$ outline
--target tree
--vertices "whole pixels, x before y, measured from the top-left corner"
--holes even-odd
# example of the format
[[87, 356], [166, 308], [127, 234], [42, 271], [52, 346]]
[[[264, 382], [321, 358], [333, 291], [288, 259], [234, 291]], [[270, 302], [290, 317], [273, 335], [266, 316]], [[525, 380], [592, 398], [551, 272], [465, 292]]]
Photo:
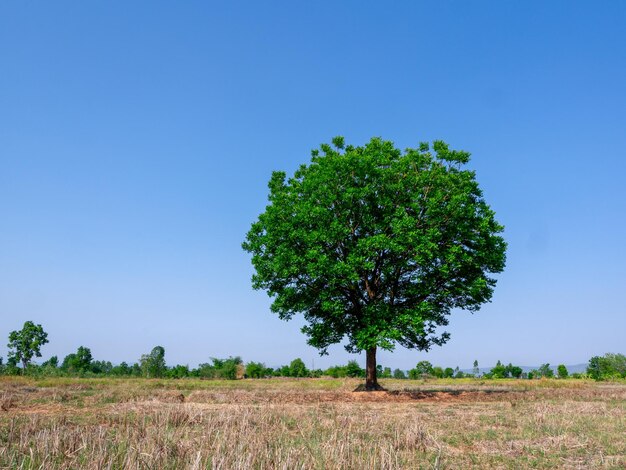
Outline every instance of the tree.
[[49, 368], [54, 369], [58, 367], [58, 357], [55, 355], [48, 360], [42, 363], [41, 366], [43, 368]]
[[587, 372], [590, 377], [596, 380], [601, 380], [611, 378], [626, 378], [626, 357], [622, 354], [607, 353], [603, 356], [595, 356], [590, 359], [587, 369]]
[[359, 365], [357, 361], [353, 360], [350, 360], [345, 367], [346, 369], [346, 375], [349, 377], [361, 377], [365, 376], [365, 372]]
[[156, 377], [162, 377], [167, 369], [164, 357], [165, 355], [165, 349], [161, 346], [155, 346], [150, 353], [141, 357], [140, 362], [143, 373], [147, 378]]
[[609, 366], [611, 371], [611, 375], [617, 377], [626, 378], [626, 357], [622, 354], [608, 353], [603, 357]]
[[14, 357], [9, 357], [8, 356], [7, 361], [5, 368], [5, 373], [8, 375], [14, 375], [23, 374], [24, 371], [18, 367], [18, 363], [16, 358]]
[[521, 367], [512, 365], [512, 363], [508, 363], [510, 364], [506, 367], [507, 375], [510, 375], [511, 377], [519, 379], [522, 376], [523, 370]]
[[265, 364], [261, 363], [253, 362], [246, 363], [245, 374], [248, 378], [263, 378], [265, 374], [267, 368], [266, 368]]
[[299, 358], [295, 358], [290, 364], [289, 368], [291, 377], [306, 377], [310, 374], [304, 362]]
[[324, 373], [324, 374], [334, 378], [342, 378], [347, 376], [346, 367], [347, 366], [332, 366], [327, 369]]
[[559, 378], [563, 379], [568, 377], [569, 375], [568, 371], [565, 365], [563, 364], [561, 364], [557, 366], [557, 374]]
[[432, 375], [437, 378], [443, 378], [444, 376], [444, 372], [443, 368], [439, 366], [436, 366], [432, 368]]
[[168, 370], [167, 371], [167, 376], [171, 378], [178, 379], [182, 378], [187, 377], [190, 375], [190, 371], [188, 366], [186, 365], [182, 365], [178, 364]]
[[537, 371], [538, 375], [541, 377], [550, 378], [554, 377], [554, 373], [552, 369], [551, 370], [550, 365], [551, 364], [548, 363], [541, 365]]
[[211, 358], [212, 364], [207, 363], [199, 364], [199, 367], [197, 371], [198, 376], [208, 378], [216, 378], [234, 380], [243, 375], [243, 374], [240, 375], [243, 364], [241, 357], [238, 356], [234, 357], [230, 357], [226, 359]]
[[124, 376], [131, 375], [132, 371], [131, 367], [125, 362], [123, 362], [118, 365], [113, 367], [112, 366], [111, 373], [112, 375], [119, 376]]
[[421, 361], [416, 364], [415, 368], [409, 370], [409, 379], [417, 379], [433, 375], [433, 368], [432, 364], [428, 361]]
[[492, 368], [488, 374], [491, 378], [499, 379], [500, 378], [504, 378], [508, 376], [508, 373], [506, 367], [502, 364], [500, 360], [498, 360], [496, 365]]
[[473, 375], [477, 378], [480, 374], [479, 364], [477, 360], [474, 360], [473, 365]]
[[399, 369], [395, 369], [393, 372], [393, 377], [396, 379], [405, 379], [407, 378], [405, 372]]
[[491, 275], [504, 269], [506, 244], [499, 234], [503, 229], [484, 199], [473, 172], [462, 168], [469, 160], [469, 152], [451, 150], [442, 140], [434, 142], [433, 153], [425, 142], [416, 149], [399, 150], [390, 142], [375, 138], [362, 147], [345, 146], [343, 137], [335, 137], [332, 145], [325, 144], [313, 151], [311, 163], [300, 167], [290, 179], [281, 171], [274, 172], [269, 183], [269, 204], [250, 229], [242, 246], [251, 254], [255, 273], [251, 281], [255, 289], [265, 289], [273, 300], [271, 309], [286, 321], [301, 312], [308, 323], [301, 329], [308, 337], [308, 343], [326, 354], [329, 346], [345, 339], [348, 352], [366, 351], [366, 390], [377, 389], [376, 349], [393, 350], [396, 345], [423, 350], [446, 343], [450, 335], [437, 329], [448, 324], [448, 316], [454, 308], [476, 311], [491, 298], [496, 281]]
[[90, 349], [83, 346], [79, 346], [76, 353], [72, 353], [66, 356], [62, 362], [61, 369], [62, 369], [71, 373], [83, 373], [89, 371], [91, 368], [93, 358]]
[[109, 361], [99, 360], [95, 360], [97, 361], [92, 361], [89, 369], [96, 374], [101, 374], [108, 375], [112, 373], [113, 367], [112, 363]]
[[47, 339], [48, 334], [45, 332], [40, 324], [35, 325], [32, 321], [25, 321], [22, 330], [10, 332], [8, 347], [9, 348], [8, 359], [13, 358], [16, 363], [22, 363], [22, 372], [23, 374], [33, 357], [41, 357], [40, 348], [49, 341]]

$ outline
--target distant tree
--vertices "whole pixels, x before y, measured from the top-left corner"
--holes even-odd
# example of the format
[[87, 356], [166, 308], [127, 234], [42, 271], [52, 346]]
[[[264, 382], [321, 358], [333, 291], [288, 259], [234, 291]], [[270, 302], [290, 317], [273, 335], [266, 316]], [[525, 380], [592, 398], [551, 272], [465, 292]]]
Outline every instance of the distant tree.
[[71, 353], [64, 358], [61, 368], [62, 369], [70, 373], [76, 373], [74, 374], [85, 373], [91, 369], [92, 357], [90, 349], [81, 345], [75, 353]]
[[587, 369], [588, 375], [595, 380], [599, 380], [615, 378], [626, 378], [626, 357], [622, 354], [607, 353], [603, 356], [595, 356], [590, 359]]
[[444, 376], [444, 372], [443, 368], [439, 366], [435, 366], [432, 370], [432, 375], [437, 378], [443, 378]]
[[26, 321], [21, 330], [10, 332], [8, 346], [9, 350], [8, 355], [9, 359], [13, 358], [16, 363], [22, 363], [22, 373], [25, 372], [33, 357], [41, 357], [40, 349], [44, 344], [48, 343], [47, 334], [40, 324], [35, 325], [32, 321]]
[[443, 377], [446, 378], [452, 378], [454, 375], [454, 369], [449, 367], [448, 367], [444, 369], [443, 373]]
[[139, 377], [142, 376], [143, 372], [140, 364], [136, 362], [134, 363], [133, 363], [130, 369], [131, 375], [135, 377]]
[[489, 374], [488, 374], [490, 378], [499, 379], [507, 377], [508, 375], [506, 368], [501, 362], [502, 361], [498, 360], [496, 365], [490, 370]]
[[558, 377], [562, 379], [567, 378], [569, 375], [568, 371], [565, 365], [564, 364], [560, 364], [559, 366], [558, 364], [557, 371]]
[[433, 368], [432, 364], [428, 361], [421, 361], [416, 364], [416, 365], [414, 369], [417, 375], [420, 376], [424, 376], [433, 375]]
[[479, 364], [477, 360], [474, 360], [473, 365], [473, 375], [477, 378], [480, 374]]
[[507, 375], [508, 376], [519, 379], [522, 376], [523, 370], [521, 367], [512, 365], [510, 362], [506, 367], [506, 371]]
[[484, 198], [473, 171], [463, 168], [469, 161], [469, 152], [451, 150], [444, 142], [424, 143], [413, 149], [399, 150], [392, 142], [374, 138], [362, 147], [345, 146], [342, 136], [312, 152], [311, 165], [302, 165], [289, 180], [284, 172], [274, 172], [269, 183], [269, 203], [247, 234], [243, 248], [251, 254], [255, 273], [252, 280], [254, 289], [265, 289], [273, 299], [272, 310], [286, 321], [301, 312], [308, 324], [301, 329], [308, 337], [308, 343], [326, 353], [329, 346], [347, 339], [346, 349], [351, 353], [366, 351], [366, 390], [377, 390], [376, 359], [377, 349], [393, 350], [396, 345], [422, 350], [445, 343], [450, 335], [438, 328], [448, 324], [448, 317], [454, 309], [477, 310], [491, 298], [497, 280], [491, 275], [504, 269], [506, 244], [500, 234], [503, 230]]
[[24, 371], [18, 367], [18, 363], [16, 358], [14, 357], [9, 356], [6, 365], [4, 369], [4, 373], [8, 375], [17, 375], [23, 373]]
[[306, 377], [310, 374], [304, 362], [299, 358], [295, 358], [291, 363], [289, 367], [290, 371], [290, 377]]
[[76, 366], [77, 362], [76, 353], [71, 353], [67, 355], [66, 355], [62, 362], [61, 366], [60, 368], [65, 371], [71, 373], [78, 372], [79, 370]]
[[346, 375], [349, 377], [364, 377], [365, 375], [365, 370], [361, 368], [356, 360], [350, 360], [346, 366]]
[[378, 364], [377, 367], [377, 376], [380, 378], [392, 378], [392, 372], [390, 368], [388, 367], [384, 367], [380, 364]]
[[243, 362], [239, 356], [231, 357], [225, 359], [211, 358], [213, 364], [207, 363], [200, 364], [196, 374], [201, 377], [234, 380], [241, 377], [240, 372]]
[[149, 354], [143, 355], [140, 359], [141, 368], [144, 376], [150, 378], [160, 377], [164, 376], [167, 368], [165, 361], [165, 349], [161, 346], [155, 346]]
[[128, 376], [132, 374], [132, 370], [130, 366], [125, 362], [123, 362], [118, 365], [113, 367], [111, 370], [111, 374], [117, 376]]
[[43, 368], [58, 368], [59, 364], [59, 361], [57, 355], [53, 356], [48, 360], [42, 363], [41, 366]]
[[276, 370], [278, 376], [286, 377], [290, 377], [291, 375], [291, 371], [289, 366], [288, 365], [284, 365], [279, 368]]
[[325, 371], [325, 375], [327, 375], [334, 378], [340, 378], [347, 377], [347, 375], [346, 366], [333, 366], [329, 368]]
[[607, 376], [618, 378], [616, 377], [626, 378], [626, 358], [623, 354], [607, 353], [604, 357], [604, 362], [607, 368]]
[[395, 369], [393, 372], [393, 377], [396, 379], [406, 379], [407, 377], [404, 371], [403, 371], [399, 369]]
[[90, 370], [95, 374], [110, 375], [112, 371], [113, 367], [112, 363], [109, 361], [97, 360], [91, 362]]
[[246, 364], [245, 373], [246, 377], [251, 378], [263, 378], [265, 375], [266, 368], [265, 364], [256, 362], [250, 362]]
[[179, 364], [175, 366], [167, 369], [167, 376], [174, 379], [179, 379], [191, 376], [190, 375], [190, 371], [188, 365], [181, 365]]
[[80, 346], [77, 350], [76, 356], [83, 370], [89, 370], [93, 359], [90, 349], [86, 347]]
[[587, 368], [587, 374], [592, 378], [599, 381], [602, 377], [601, 356], [593, 356], [589, 361]]
[[432, 364], [428, 361], [419, 361], [414, 368], [409, 370], [408, 374], [409, 378], [413, 380], [427, 377], [433, 375], [433, 368]]
[[547, 363], [539, 367], [538, 371], [537, 371], [540, 377], [550, 378], [554, 377], [554, 373], [552, 369], [551, 370], [550, 365], [551, 364]]

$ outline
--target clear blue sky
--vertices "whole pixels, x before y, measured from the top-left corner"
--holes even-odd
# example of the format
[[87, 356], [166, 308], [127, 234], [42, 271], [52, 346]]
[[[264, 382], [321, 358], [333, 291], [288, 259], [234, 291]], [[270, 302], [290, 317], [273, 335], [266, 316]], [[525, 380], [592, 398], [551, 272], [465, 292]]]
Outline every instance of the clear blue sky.
[[306, 345], [299, 320], [285, 323], [270, 313], [267, 294], [250, 289], [251, 264], [240, 245], [249, 226], [266, 205], [267, 182], [273, 169], [290, 172], [309, 160], [309, 150], [339, 134], [355, 145], [379, 135], [404, 148], [425, 140], [444, 139], [455, 148], [468, 150], [486, 197], [505, 227], [509, 259], [492, 301], [475, 315], [456, 311], [450, 319], [451, 342], [426, 354], [402, 349], [379, 355], [383, 364], [407, 369], [423, 358], [444, 366], [470, 367], [475, 358], [485, 367], [499, 359], [525, 365], [586, 362], [591, 355], [626, 351], [626, 184], [626, 2], [290, 2], [18, 2], [0, 3], [0, 355], [5, 356], [7, 334], [29, 320], [43, 324], [51, 339], [42, 352], [62, 357], [84, 344], [99, 359], [134, 361], [157, 344], [165, 347], [168, 364], [205, 362], [211, 357], [238, 355], [274, 366], [300, 357], [319, 368], [347, 361], [351, 357], [339, 345], [323, 358]]

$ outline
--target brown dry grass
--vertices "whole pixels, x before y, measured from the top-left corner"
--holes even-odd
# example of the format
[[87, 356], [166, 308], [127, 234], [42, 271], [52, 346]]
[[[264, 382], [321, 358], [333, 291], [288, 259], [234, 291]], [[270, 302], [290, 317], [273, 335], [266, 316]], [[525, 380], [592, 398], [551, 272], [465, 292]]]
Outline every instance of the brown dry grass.
[[626, 468], [626, 384], [598, 384], [581, 381], [474, 381], [442, 382], [385, 381], [391, 392], [353, 393], [357, 380], [250, 380], [231, 382], [86, 379], [5, 379], [0, 380], [0, 468], [257, 468], [261, 469], [428, 468]]

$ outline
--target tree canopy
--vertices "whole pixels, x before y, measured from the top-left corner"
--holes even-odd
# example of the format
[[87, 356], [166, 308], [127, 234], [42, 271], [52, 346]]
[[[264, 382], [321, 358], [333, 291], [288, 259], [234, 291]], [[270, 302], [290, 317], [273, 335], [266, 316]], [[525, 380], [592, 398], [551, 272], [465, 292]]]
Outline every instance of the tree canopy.
[[448, 324], [448, 316], [453, 309], [477, 310], [491, 298], [496, 281], [491, 275], [504, 269], [506, 244], [500, 234], [503, 230], [485, 200], [472, 171], [463, 168], [470, 156], [468, 152], [452, 150], [441, 141], [401, 151], [392, 142], [373, 137], [365, 146], [345, 146], [343, 137], [335, 137], [332, 145], [324, 144], [312, 153], [311, 164], [301, 166], [290, 179], [281, 171], [274, 171], [269, 183], [269, 204], [248, 232], [242, 247], [252, 255], [254, 289], [265, 289], [273, 299], [272, 310], [287, 321], [300, 312], [309, 323], [301, 329], [308, 337], [308, 343], [325, 353], [330, 345], [346, 340], [346, 349], [351, 352], [367, 351], [367, 388], [376, 387], [375, 356], [378, 347], [391, 351], [396, 345], [423, 350], [447, 342], [449, 334], [438, 327]]
[[24, 372], [33, 357], [41, 357], [41, 347], [48, 342], [47, 335], [40, 324], [35, 325], [32, 321], [26, 321], [21, 330], [10, 332], [8, 345], [9, 351], [8, 357], [16, 362], [21, 362], [23, 367]]
[[62, 369], [72, 373], [83, 373], [88, 371], [91, 367], [93, 359], [90, 348], [79, 346], [76, 353], [68, 354], [64, 359], [61, 366]]
[[145, 376], [151, 378], [163, 376], [166, 370], [165, 353], [165, 349], [161, 346], [155, 346], [149, 354], [142, 355], [140, 359], [141, 368]]

